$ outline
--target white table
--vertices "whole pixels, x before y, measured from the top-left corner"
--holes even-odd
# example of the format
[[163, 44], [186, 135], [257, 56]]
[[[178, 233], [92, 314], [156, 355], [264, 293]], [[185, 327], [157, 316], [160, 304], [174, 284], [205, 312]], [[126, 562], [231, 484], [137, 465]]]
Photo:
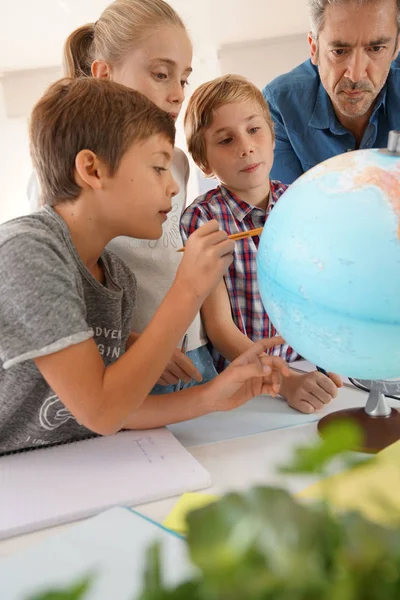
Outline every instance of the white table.
[[[277, 466], [287, 462], [296, 446], [310, 443], [317, 435], [317, 422], [284, 428], [197, 446], [188, 448], [195, 458], [210, 472], [213, 484], [206, 492], [218, 494], [222, 494], [230, 490], [243, 490], [257, 484], [283, 486], [295, 493], [305, 487], [311, 482], [311, 478], [284, 477], [276, 472]], [[62, 526], [54, 527], [0, 542], [0, 557], [8, 555], [71, 526], [67, 524]], [[345, 387], [339, 391], [339, 396], [330, 406], [325, 408], [322, 414], [346, 407], [365, 405], [366, 393]], [[163, 521], [177, 501], [177, 497], [135, 507], [141, 513], [159, 522]], [[290, 423], [293, 423], [293, 414], [288, 412]]]

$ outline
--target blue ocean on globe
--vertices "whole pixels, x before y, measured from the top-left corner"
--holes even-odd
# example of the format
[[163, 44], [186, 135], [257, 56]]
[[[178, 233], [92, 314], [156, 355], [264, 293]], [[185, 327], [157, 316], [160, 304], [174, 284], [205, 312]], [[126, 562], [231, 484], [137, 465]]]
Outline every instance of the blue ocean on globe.
[[383, 150], [359, 150], [334, 157], [320, 164], [304, 174], [285, 192], [269, 216], [261, 237], [257, 258], [257, 269], [260, 292], [266, 312], [281, 335], [304, 358], [327, 370], [359, 379], [387, 379], [400, 377], [400, 157]]

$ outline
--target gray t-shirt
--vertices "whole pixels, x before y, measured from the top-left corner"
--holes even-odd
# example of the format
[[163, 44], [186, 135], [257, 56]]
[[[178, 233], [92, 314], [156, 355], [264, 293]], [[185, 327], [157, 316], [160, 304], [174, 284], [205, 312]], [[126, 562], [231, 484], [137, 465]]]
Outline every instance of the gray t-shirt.
[[33, 214], [12, 220], [0, 226], [0, 452], [79, 439], [92, 434], [88, 429], [78, 423], [54, 393], [36, 367], [33, 358], [50, 354], [93, 337], [107, 366], [123, 354], [130, 329], [136, 294], [136, 281], [130, 270], [116, 255], [105, 249], [100, 260], [105, 276], [105, 284], [101, 284], [93, 277], [80, 258], [72, 241], [67, 224], [48, 206]]

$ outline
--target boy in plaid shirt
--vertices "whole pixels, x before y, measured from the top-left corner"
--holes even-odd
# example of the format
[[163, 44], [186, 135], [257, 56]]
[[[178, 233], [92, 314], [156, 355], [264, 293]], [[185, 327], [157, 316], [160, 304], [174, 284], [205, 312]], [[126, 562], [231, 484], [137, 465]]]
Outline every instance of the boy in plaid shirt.
[[[206, 221], [217, 220], [228, 235], [264, 226], [270, 212], [287, 186], [277, 181], [270, 181], [269, 173], [273, 163], [274, 133], [269, 109], [260, 91], [246, 79], [233, 75], [227, 75], [202, 85], [192, 95], [185, 116], [185, 126], [188, 148], [195, 162], [207, 176], [215, 176], [221, 182], [218, 187], [197, 198], [185, 211], [181, 220], [182, 236], [184, 240]], [[256, 254], [260, 237], [248, 237], [235, 243], [234, 260], [225, 278], [203, 303], [202, 312], [207, 334], [213, 346], [213, 357], [217, 368], [220, 372], [233, 360], [260, 338], [274, 337], [277, 333], [264, 310], [258, 287], [256, 271]], [[281, 392], [290, 406], [304, 413], [316, 412], [335, 397], [342, 384], [340, 378], [333, 374], [328, 377], [318, 371], [301, 375], [292, 370], [282, 383]], [[298, 358], [297, 352], [286, 345], [274, 347], [273, 352], [290, 362]]]

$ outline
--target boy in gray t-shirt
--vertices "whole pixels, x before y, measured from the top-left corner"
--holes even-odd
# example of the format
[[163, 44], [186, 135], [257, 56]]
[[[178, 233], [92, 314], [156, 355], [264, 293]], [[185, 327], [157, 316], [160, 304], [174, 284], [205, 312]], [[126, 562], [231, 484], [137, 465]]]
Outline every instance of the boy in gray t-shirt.
[[44, 208], [31, 215], [0, 225], [0, 452], [75, 440], [94, 433], [111, 434], [123, 428], [152, 428], [218, 410], [228, 410], [245, 402], [258, 393], [278, 393], [281, 373], [286, 373], [287, 367], [282, 360], [261, 354], [275, 342], [260, 342], [213, 381], [202, 386], [159, 397], [147, 395], [162, 373], [181, 338], [209, 292], [218, 283], [232, 261], [233, 244], [213, 221], [197, 231], [189, 240], [175, 282], [150, 324], [137, 340], [129, 332], [135, 300], [136, 282], [132, 273], [120, 259], [104, 248], [114, 237], [122, 235], [144, 239], [158, 239], [177, 187], [170, 173], [175, 130], [172, 119], [140, 94], [110, 81], [91, 78], [63, 80], [53, 85], [35, 107], [31, 121], [31, 148], [42, 191]]
[[0, 227], [0, 281], [5, 282], [0, 300], [1, 357], [4, 366], [0, 373], [0, 451], [80, 438], [92, 434], [87, 428], [79, 424], [50, 388], [32, 359], [62, 350], [72, 345], [94, 338], [105, 364], [109, 365], [123, 354], [130, 332], [130, 322], [135, 299], [136, 283], [132, 273], [116, 255], [104, 249], [100, 259], [104, 274], [104, 286], [93, 276], [82, 261], [73, 243], [66, 223], [51, 207], [47, 206], [37, 213], [11, 221]]

